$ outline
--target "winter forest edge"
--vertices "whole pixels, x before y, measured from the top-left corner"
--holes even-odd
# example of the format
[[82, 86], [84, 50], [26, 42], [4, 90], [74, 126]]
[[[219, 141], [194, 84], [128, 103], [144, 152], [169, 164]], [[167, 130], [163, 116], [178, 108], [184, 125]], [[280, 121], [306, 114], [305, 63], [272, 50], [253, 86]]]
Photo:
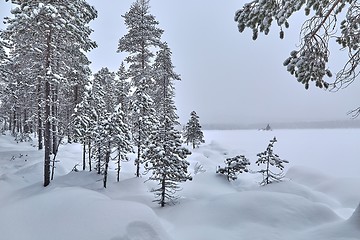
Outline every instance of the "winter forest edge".
[[[168, 43], [162, 41], [161, 37], [164, 31], [151, 13], [149, 0], [136, 0], [123, 16], [127, 34], [120, 38], [117, 51], [128, 55], [119, 65], [119, 71], [113, 72], [105, 67], [93, 74], [86, 53], [97, 47], [96, 43], [90, 39], [91, 29], [87, 25], [97, 17], [96, 9], [83, 0], [77, 1], [11, 1], [18, 6], [12, 10], [13, 18], [5, 18], [6, 28], [0, 32], [0, 53], [1, 103], [0, 108], [2, 137], [12, 137], [14, 144], [31, 144], [31, 148], [43, 153], [43, 187], [51, 186], [55, 178], [62, 146], [81, 146], [81, 163], [73, 166], [71, 174], [83, 174], [89, 172], [101, 177], [103, 191], [117, 186], [114, 182], [121, 183], [122, 165], [131, 162], [135, 167], [134, 178], [150, 185], [153, 198], [149, 199], [162, 207], [170, 204], [169, 209], [181, 208], [183, 198], [176, 193], [193, 183], [182, 184], [203, 174], [206, 181], [212, 182], [215, 178], [207, 179], [210, 170], [216, 175], [217, 184], [233, 195], [231, 188], [237, 188], [237, 184], [248, 181], [237, 179], [243, 175], [257, 175], [257, 188], [267, 191], [283, 192], [290, 185], [291, 179], [284, 170], [292, 159], [284, 159], [276, 153], [276, 131], [267, 130], [263, 138], [270, 143], [262, 146], [263, 152], [256, 152], [257, 161], [253, 163], [261, 168], [255, 171], [250, 168], [251, 162], [246, 156], [237, 152], [230, 156], [228, 151], [220, 150], [222, 161], [211, 169], [205, 169], [207, 164], [198, 160], [193, 167], [190, 156], [198, 158], [199, 152], [211, 160], [217, 145], [212, 150], [206, 149], [215, 142], [209, 143], [203, 131], [196, 110], [190, 113], [189, 120], [182, 128], [179, 122], [174, 101], [175, 91], [175, 82], [181, 80], [180, 74], [176, 73], [171, 59], [172, 53]], [[351, 205], [352, 214], [346, 221], [331, 215], [328, 220], [319, 221], [319, 225], [340, 223], [334, 227], [341, 233], [346, 232], [341, 239], [360, 239], [360, 208]], [[141, 225], [141, 231], [146, 229], [146, 237], [134, 234], [127, 228], [127, 236], [110, 239], [169, 239], [167, 234], [153, 226]], [[305, 239], [309, 237], [321, 239], [337, 239], [336, 234], [328, 235], [331, 231], [326, 227], [305, 233], [294, 239]], [[319, 213], [332, 215], [331, 211], [322, 206], [316, 206]], [[299, 200], [284, 196], [302, 207]], [[24, 157], [21, 153], [18, 157], [12, 157], [12, 162]], [[278, 197], [268, 195], [270, 201], [277, 201]], [[274, 230], [268, 230], [274, 237], [278, 233]], [[295, 191], [303, 192], [298, 185]], [[244, 239], [250, 239], [251, 234], [247, 234]], [[225, 202], [232, 202], [231, 198], [226, 198]], [[192, 239], [201, 239], [196, 234]], [[317, 190], [313, 194], [320, 198]], [[351, 221], [356, 227], [349, 227]], [[273, 239], [283, 239], [281, 235]], [[223, 205], [213, 199], [215, 204]], [[5, 179], [5, 175], [1, 175], [1, 180]], [[199, 210], [205, 206], [198, 205]], [[247, 195], [242, 201], [246, 202]], [[296, 179], [296, 172], [292, 176]]]

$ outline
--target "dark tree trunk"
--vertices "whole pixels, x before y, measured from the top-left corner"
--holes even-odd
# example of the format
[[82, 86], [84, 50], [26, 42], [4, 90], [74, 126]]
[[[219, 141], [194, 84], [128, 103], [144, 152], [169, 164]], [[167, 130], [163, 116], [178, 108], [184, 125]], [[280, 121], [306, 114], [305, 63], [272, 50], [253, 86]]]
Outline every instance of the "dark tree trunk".
[[51, 108], [49, 99], [50, 95], [50, 84], [48, 80], [46, 80], [45, 85], [45, 100], [46, 98], [45, 105], [45, 121], [44, 142], [45, 151], [44, 168], [44, 185], [45, 187], [49, 185], [50, 181], [50, 167], [51, 141], [50, 139], [51, 135], [50, 112]]
[[86, 167], [85, 168], [86, 162], [85, 163], [86, 160], [86, 143], [84, 140], [83, 145], [83, 171], [84, 171]]
[[24, 124], [23, 125], [24, 129], [24, 133], [29, 133], [31, 132], [30, 128], [31, 128], [29, 123], [27, 122], [28, 114], [26, 109], [24, 109], [24, 121], [23, 119]]
[[160, 203], [161, 207], [164, 207], [165, 205], [165, 201], [166, 187], [165, 188], [166, 181], [165, 183], [166, 179], [165, 181], [166, 177], [164, 173], [161, 184], [161, 196]]
[[98, 148], [98, 155], [97, 170], [97, 174], [101, 174], [101, 149], [99, 145]]
[[12, 135], [15, 136], [16, 132], [17, 121], [16, 118], [16, 110], [14, 110], [13, 112], [13, 116], [12, 119], [13, 117], [13, 122]]
[[55, 87], [54, 88], [52, 91], [52, 107], [51, 111], [52, 117], [52, 153], [56, 154], [57, 145], [58, 141], [58, 135], [57, 118], [58, 120], [57, 111], [57, 99], [58, 89], [59, 88]]
[[269, 159], [267, 159], [267, 163], [266, 174], [266, 184], [269, 184]]
[[[50, 79], [46, 72], [45, 85], [45, 119], [44, 140], [45, 153], [44, 162], [44, 187], [48, 186], [50, 184], [51, 166], [50, 159], [51, 145], [51, 125], [50, 121], [51, 113], [51, 101], [50, 103], [51, 91]], [[52, 33], [51, 28], [47, 36], [47, 42], [46, 40], [47, 47], [46, 51], [45, 68], [47, 72], [50, 67], [51, 47], [51, 35]]]
[[120, 176], [121, 164], [120, 147], [118, 147], [118, 148], [118, 155], [117, 170], [117, 182], [121, 181], [120, 180]]
[[51, 176], [51, 180], [55, 179], [54, 178], [55, 167], [57, 152], [58, 154], [58, 149], [62, 140], [62, 139], [61, 137], [58, 141], [58, 144], [55, 146], [57, 146], [55, 150], [54, 151], [53, 159], [52, 161]]
[[[16, 108], [15, 112], [16, 122], [16, 132], [17, 134], [21, 134], [22, 133], [21, 128], [21, 116], [19, 108]], [[23, 140], [21, 136], [20, 141], [22, 141]]]
[[140, 177], [140, 164], [141, 150], [141, 146], [139, 142], [138, 144], [137, 156], [136, 165], [136, 176], [139, 177]]
[[9, 126], [8, 130], [11, 131], [12, 129], [12, 115], [13, 114], [9, 113]]
[[136, 169], [136, 176], [139, 177], [140, 177], [140, 166], [141, 150], [141, 123], [139, 123], [138, 132], [138, 139], [137, 148], [138, 146], [137, 152]]
[[89, 171], [91, 172], [92, 171], [91, 156], [91, 143], [89, 138], [88, 143], [88, 157]]
[[[103, 181], [104, 185], [103, 185], [105, 189], [107, 186], [107, 180], [108, 168], [108, 164], [110, 160], [110, 150], [109, 148], [108, 151], [106, 153], [105, 161], [104, 172], [104, 176]], [[110, 148], [110, 146], [108, 147]]]
[[43, 133], [42, 129], [43, 125], [42, 120], [42, 107], [41, 109], [42, 102], [41, 85], [41, 80], [42, 79], [38, 78], [37, 95], [37, 120], [38, 138], [38, 150], [44, 149], [43, 148]]

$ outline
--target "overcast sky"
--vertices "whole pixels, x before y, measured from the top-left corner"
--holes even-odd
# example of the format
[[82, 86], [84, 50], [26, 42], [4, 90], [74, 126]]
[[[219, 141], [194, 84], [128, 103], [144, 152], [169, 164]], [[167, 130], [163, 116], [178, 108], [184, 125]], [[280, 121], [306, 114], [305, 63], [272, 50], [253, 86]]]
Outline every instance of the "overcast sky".
[[[260, 35], [257, 41], [252, 40], [250, 31], [240, 34], [237, 30], [237, 26], [233, 19], [235, 11], [243, 5], [244, 1], [237, 0], [217, 1], [205, 1], [183, 0], [179, 1], [157, 0], [150, 0], [151, 12], [159, 22], [159, 27], [164, 30], [163, 40], [167, 41], [173, 53], [173, 63], [176, 67], [175, 71], [181, 75], [182, 79], [176, 86], [176, 103], [181, 122], [185, 123], [189, 117], [192, 110], [197, 112], [202, 123], [237, 123], [242, 124], [305, 121], [340, 120], [351, 118], [346, 113], [360, 104], [359, 97], [360, 83], [356, 82], [348, 88], [336, 93], [332, 93], [312, 87], [307, 92], [286, 70], [282, 63], [299, 42], [299, 25], [296, 20], [291, 23], [290, 30], [285, 31], [285, 40], [278, 39], [278, 28], [273, 28], [269, 36]], [[126, 32], [122, 15], [129, 10], [133, 0], [88, 0], [90, 4], [94, 5], [98, 11], [98, 18], [90, 24], [94, 30], [92, 37], [100, 46], [88, 55], [92, 63], [91, 67], [95, 73], [102, 67], [107, 67], [115, 72], [126, 55], [116, 53], [118, 41]], [[7, 10], [4, 1], [1, 2], [0, 12], [3, 17]], [[335, 70], [339, 70], [342, 65], [341, 61], [331, 63]], [[337, 51], [333, 51], [331, 57], [341, 58]]]

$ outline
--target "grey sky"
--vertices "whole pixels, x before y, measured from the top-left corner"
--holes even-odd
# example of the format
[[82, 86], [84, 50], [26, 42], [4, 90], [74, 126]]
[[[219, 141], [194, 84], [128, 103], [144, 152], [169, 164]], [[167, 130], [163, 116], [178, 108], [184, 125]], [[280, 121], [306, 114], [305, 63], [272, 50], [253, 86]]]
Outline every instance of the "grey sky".
[[[181, 74], [182, 81], [177, 84], [176, 91], [176, 103], [181, 123], [186, 122], [191, 111], [196, 110], [202, 123], [238, 123], [243, 124], [261, 122], [308, 121], [348, 119], [347, 112], [360, 104], [357, 97], [360, 89], [360, 85], [357, 81], [351, 87], [336, 93], [331, 93], [318, 89], [313, 86], [307, 91], [290, 75], [286, 71], [282, 64], [299, 41], [298, 36], [299, 26], [293, 23], [285, 33], [285, 40], [278, 39], [278, 29], [273, 28], [268, 37], [261, 35], [257, 41], [252, 41], [250, 31], [240, 34], [237, 30], [237, 26], [233, 19], [235, 11], [243, 5], [244, 1], [237, 0], [217, 1], [201, 1], [185, 0], [179, 1], [157, 0], [150, 0], [151, 12], [159, 22], [159, 27], [165, 30], [162, 40], [167, 41], [173, 53], [173, 61], [177, 73]], [[91, 25], [95, 31], [92, 36], [100, 46], [89, 54], [89, 58], [93, 62], [91, 66], [94, 72], [105, 66], [116, 72], [125, 55], [116, 53], [118, 39], [127, 32], [121, 15], [128, 11], [133, 0], [89, 0], [88, 2], [96, 7], [100, 16]], [[333, 63], [333, 70], [339, 70], [342, 65], [341, 61]], [[331, 54], [340, 60], [337, 49]], [[3, 6], [1, 6], [1, 15], [4, 15]]]

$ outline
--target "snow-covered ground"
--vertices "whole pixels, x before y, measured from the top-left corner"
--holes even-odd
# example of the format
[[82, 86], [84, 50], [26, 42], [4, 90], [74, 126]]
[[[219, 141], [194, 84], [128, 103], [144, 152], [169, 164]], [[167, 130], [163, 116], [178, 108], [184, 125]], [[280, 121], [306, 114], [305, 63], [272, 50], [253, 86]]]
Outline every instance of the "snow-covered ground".
[[[102, 189], [101, 177], [93, 172], [71, 172], [74, 165], [81, 162], [81, 146], [74, 144], [61, 145], [54, 182], [48, 187], [42, 188], [43, 164], [43, 153], [27, 143], [15, 143], [10, 136], [0, 136], [0, 239], [9, 240], [101, 240], [240, 240], [290, 240], [351, 240], [360, 239], [360, 207], [355, 211], [360, 202], [360, 162], [359, 157], [360, 129], [341, 129], [315, 130], [277, 130], [268, 132], [252, 130], [226, 131], [205, 131], [206, 144], [195, 150], [189, 158], [193, 181], [183, 183], [178, 204], [161, 208], [151, 201], [154, 197], [150, 190], [157, 184], [152, 182], [144, 182], [148, 177], [134, 178], [135, 167], [132, 162], [123, 163], [120, 183], [116, 182], [114, 166], [110, 175], [108, 189]], [[240, 174], [237, 180], [230, 183], [226, 178], [215, 173], [217, 166], [222, 165], [225, 158], [243, 154], [251, 160], [250, 170], [255, 171], [261, 169], [254, 164], [257, 159], [256, 154], [265, 150], [269, 142], [275, 135], [278, 140], [274, 147], [274, 152], [290, 162], [285, 168], [286, 177], [282, 182], [259, 187], [262, 175], [249, 173]], [[194, 174], [195, 164], [201, 164], [205, 172]]]

